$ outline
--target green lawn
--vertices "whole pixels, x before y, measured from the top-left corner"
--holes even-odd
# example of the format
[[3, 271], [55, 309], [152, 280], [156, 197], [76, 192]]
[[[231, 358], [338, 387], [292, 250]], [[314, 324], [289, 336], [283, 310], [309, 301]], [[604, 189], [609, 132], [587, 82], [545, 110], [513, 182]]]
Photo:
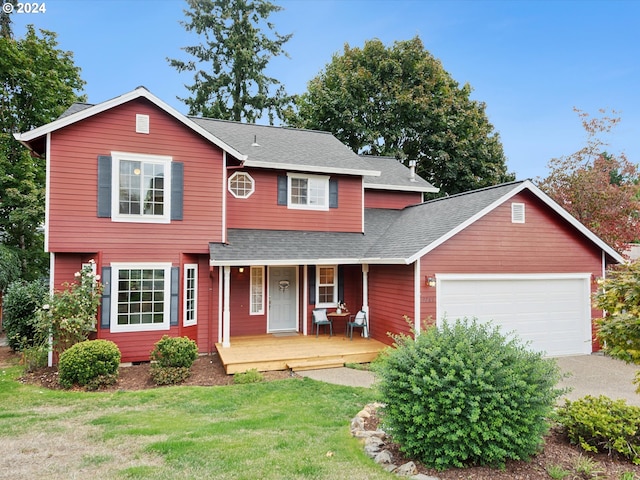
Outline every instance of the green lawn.
[[330, 385], [308, 379], [294, 379], [255, 384], [218, 387], [169, 387], [133, 392], [97, 393], [53, 391], [17, 383], [18, 367], [0, 370], [0, 471], [15, 479], [29, 478], [160, 479], [394, 479], [364, 455], [362, 445], [349, 434], [349, 420], [367, 403], [374, 399], [371, 390]]

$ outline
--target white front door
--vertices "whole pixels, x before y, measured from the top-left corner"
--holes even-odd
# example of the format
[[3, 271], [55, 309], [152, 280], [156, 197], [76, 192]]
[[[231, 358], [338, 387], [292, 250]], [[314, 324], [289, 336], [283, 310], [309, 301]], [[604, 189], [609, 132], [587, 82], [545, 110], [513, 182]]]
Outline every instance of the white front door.
[[269, 290], [268, 294], [269, 302], [269, 313], [268, 332], [297, 331], [297, 310], [298, 295], [297, 286], [297, 267], [269, 267]]

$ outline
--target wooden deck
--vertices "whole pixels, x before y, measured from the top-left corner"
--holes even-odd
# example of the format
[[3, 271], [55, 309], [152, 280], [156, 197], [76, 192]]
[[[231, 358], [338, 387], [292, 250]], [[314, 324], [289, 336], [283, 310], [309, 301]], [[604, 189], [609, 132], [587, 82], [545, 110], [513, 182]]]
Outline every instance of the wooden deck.
[[290, 369], [294, 371], [337, 367], [342, 366], [346, 363], [364, 363], [372, 361], [386, 345], [378, 341], [354, 336], [352, 342], [349, 338], [339, 335], [331, 337], [326, 335], [314, 336], [306, 336], [297, 334], [280, 336], [276, 333], [256, 336], [232, 337], [228, 348], [223, 348], [221, 344], [215, 344], [227, 374], [232, 374], [254, 369], [261, 371], [286, 370]]

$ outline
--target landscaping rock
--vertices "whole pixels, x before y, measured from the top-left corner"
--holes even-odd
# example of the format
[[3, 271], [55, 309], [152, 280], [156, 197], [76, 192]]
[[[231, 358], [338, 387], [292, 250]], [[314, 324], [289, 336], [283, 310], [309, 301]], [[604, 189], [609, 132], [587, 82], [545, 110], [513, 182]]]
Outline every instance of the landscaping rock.
[[397, 474], [397, 475], [407, 477], [412, 476], [418, 474], [418, 470], [417, 467], [414, 462], [411, 461], [404, 464], [399, 467], [393, 472]]

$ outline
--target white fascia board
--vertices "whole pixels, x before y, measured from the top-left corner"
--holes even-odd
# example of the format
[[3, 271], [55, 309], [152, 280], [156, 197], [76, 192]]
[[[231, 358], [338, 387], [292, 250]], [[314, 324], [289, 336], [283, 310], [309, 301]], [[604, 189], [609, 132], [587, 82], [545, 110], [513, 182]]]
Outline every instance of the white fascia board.
[[206, 130], [161, 100], [144, 88], [139, 87], [132, 91], [122, 95], [59, 119], [25, 133], [18, 133], [14, 134], [14, 138], [23, 144], [57, 130], [73, 124], [97, 114], [118, 106], [141, 97], [145, 98], [191, 129], [205, 138], [223, 150], [229, 153], [240, 160], [246, 160], [246, 155], [242, 154], [216, 137]]
[[268, 259], [250, 259], [244, 260], [240, 259], [236, 260], [220, 260], [210, 259], [209, 266], [247, 266], [251, 265], [258, 266], [280, 266], [303, 265], [327, 265], [350, 264], [358, 264], [363, 263], [360, 259], [350, 258], [340, 258], [328, 259], [325, 258], [321, 259], [282, 259], [278, 260]]
[[364, 186], [366, 189], [377, 190], [407, 191], [410, 192], [437, 193], [441, 190], [436, 187], [412, 186], [397, 185], [385, 184], [373, 184], [364, 182]]
[[492, 280], [560, 280], [571, 279], [590, 280], [592, 274], [589, 272], [584, 273], [527, 273], [521, 274], [515, 273], [493, 274], [435, 274], [437, 280], [442, 281], [469, 281]]
[[624, 258], [594, 234], [552, 199], [533, 184], [530, 180], [526, 180], [517, 186], [512, 190], [485, 208], [438, 239], [423, 248], [407, 259], [409, 264], [416, 261], [460, 232], [517, 194], [526, 189], [530, 191], [578, 230], [601, 249], [613, 258], [620, 263], [624, 263]]
[[245, 167], [263, 168], [270, 169], [293, 171], [336, 174], [362, 176], [381, 176], [381, 171], [331, 167], [312, 165], [294, 164], [271, 162], [259, 161], [248, 159], [246, 159], [244, 163]]

